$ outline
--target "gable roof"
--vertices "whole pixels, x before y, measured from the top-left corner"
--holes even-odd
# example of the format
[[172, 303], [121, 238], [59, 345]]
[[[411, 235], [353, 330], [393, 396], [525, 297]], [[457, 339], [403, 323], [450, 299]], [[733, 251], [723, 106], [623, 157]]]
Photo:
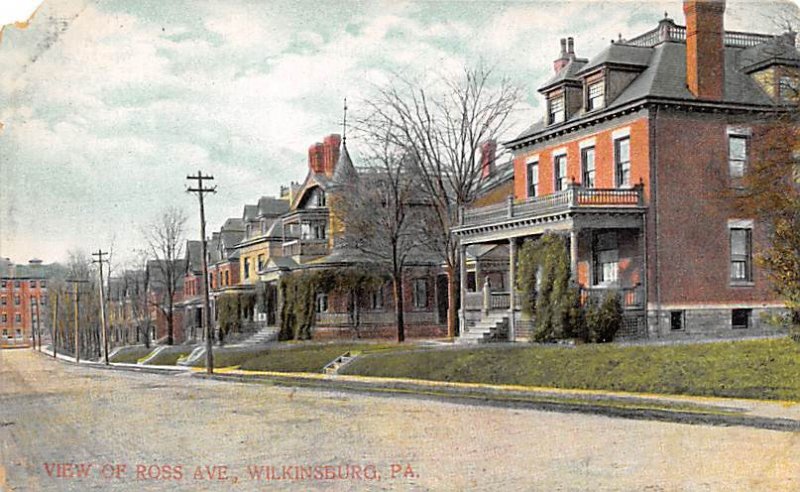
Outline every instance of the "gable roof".
[[277, 217], [289, 211], [289, 203], [287, 200], [270, 196], [263, 196], [258, 200], [257, 211], [258, 217]]

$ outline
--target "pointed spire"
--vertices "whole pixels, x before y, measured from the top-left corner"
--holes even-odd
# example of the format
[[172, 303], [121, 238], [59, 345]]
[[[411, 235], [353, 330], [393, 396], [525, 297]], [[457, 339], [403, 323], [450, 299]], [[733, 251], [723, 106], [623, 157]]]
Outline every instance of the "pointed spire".
[[347, 118], [346, 120], [347, 112], [347, 100], [345, 96], [344, 100], [343, 113], [343, 124], [342, 122], [343, 129], [342, 134], [342, 138], [343, 144], [346, 140], [347, 120]]

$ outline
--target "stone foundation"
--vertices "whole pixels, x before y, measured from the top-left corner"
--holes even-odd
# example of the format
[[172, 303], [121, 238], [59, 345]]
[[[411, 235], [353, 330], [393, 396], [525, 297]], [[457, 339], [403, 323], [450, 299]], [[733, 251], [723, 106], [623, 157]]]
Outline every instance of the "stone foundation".
[[[732, 307], [692, 308], [669, 308], [663, 309], [659, 312], [654, 310], [648, 311], [648, 326], [649, 338], [681, 339], [686, 338], [732, 338], [786, 334], [786, 329], [770, 321], [768, 319], [787, 314], [787, 309], [775, 307], [736, 306]], [[733, 310], [738, 310], [738, 326], [734, 326]], [[746, 325], [741, 322], [747, 321]]]

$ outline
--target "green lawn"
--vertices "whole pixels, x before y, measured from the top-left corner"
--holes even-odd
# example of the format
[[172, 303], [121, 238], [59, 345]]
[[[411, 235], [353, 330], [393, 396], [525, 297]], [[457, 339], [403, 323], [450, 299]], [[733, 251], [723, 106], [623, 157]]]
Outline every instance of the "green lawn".
[[530, 345], [440, 349], [419, 351], [367, 354], [342, 369], [343, 374], [449, 381], [567, 388], [596, 389], [642, 392], [792, 400], [800, 401], [800, 345], [787, 338], [663, 346], [584, 345], [575, 347]]
[[131, 363], [135, 364], [140, 359], [146, 356], [153, 351], [155, 347], [147, 348], [143, 346], [130, 346], [121, 348], [117, 353], [109, 358], [110, 362], [121, 363]]
[[[286, 372], [320, 372], [324, 366], [337, 357], [348, 351], [352, 353], [377, 353], [409, 348], [409, 346], [396, 344], [360, 342], [340, 342], [323, 344], [311, 342], [307, 343], [288, 343], [253, 349], [237, 349], [215, 348], [214, 353], [214, 367], [221, 367], [240, 366], [241, 369], [250, 370]], [[205, 359], [201, 358], [192, 365], [196, 367], [205, 367]]]

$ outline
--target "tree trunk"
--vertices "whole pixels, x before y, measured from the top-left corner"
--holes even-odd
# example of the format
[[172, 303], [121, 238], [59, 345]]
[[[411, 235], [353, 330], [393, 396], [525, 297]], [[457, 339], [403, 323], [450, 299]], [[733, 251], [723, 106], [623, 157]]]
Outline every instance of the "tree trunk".
[[173, 329], [174, 314], [173, 309], [173, 302], [171, 298], [168, 305], [167, 320], [167, 342], [166, 344], [170, 346], [174, 344]]
[[457, 274], [456, 267], [452, 265], [447, 265], [446, 270], [448, 278], [448, 299], [447, 322], [447, 336], [450, 338], [457, 336], [458, 322], [458, 299], [460, 284]]
[[392, 276], [394, 301], [395, 307], [395, 313], [397, 329], [397, 339], [398, 343], [404, 342], [405, 338], [404, 313], [403, 288], [402, 281], [402, 275], [395, 274]]

